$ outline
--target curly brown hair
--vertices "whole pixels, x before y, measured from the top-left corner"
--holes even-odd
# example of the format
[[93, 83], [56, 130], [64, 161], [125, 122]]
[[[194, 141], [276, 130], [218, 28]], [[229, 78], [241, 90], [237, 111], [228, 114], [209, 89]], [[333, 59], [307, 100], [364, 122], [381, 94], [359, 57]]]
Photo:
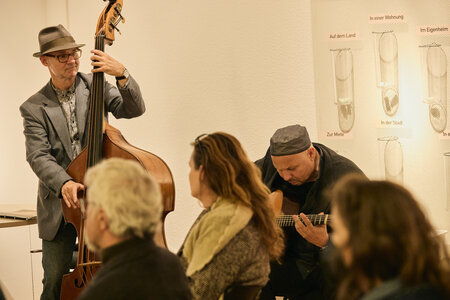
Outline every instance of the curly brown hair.
[[202, 165], [208, 186], [219, 196], [233, 200], [251, 208], [254, 214], [253, 218], [257, 228], [261, 236], [262, 241], [272, 259], [279, 259], [283, 253], [284, 248], [283, 233], [281, 229], [275, 222], [275, 216], [269, 200], [269, 190], [264, 184], [261, 179], [261, 174], [259, 169], [247, 156], [239, 141], [232, 135], [222, 132], [216, 132], [211, 134], [205, 134], [197, 137], [194, 143], [193, 160], [195, 169], [199, 169]]
[[[358, 299], [363, 294], [374, 287], [379, 282], [399, 278], [403, 285], [412, 287], [425, 283], [431, 284], [434, 288], [445, 295], [450, 295], [450, 287], [449, 256], [443, 240], [438, 237], [433, 227], [410, 192], [400, 185], [387, 181], [372, 181], [353, 175], [346, 177], [337, 183], [331, 194], [333, 206], [337, 211], [342, 219], [344, 225], [349, 231], [349, 237], [348, 246], [351, 251], [351, 260], [350, 265], [345, 267], [344, 275], [340, 279], [340, 283], [337, 293], [337, 299]], [[338, 254], [335, 258], [335, 264], [342, 264]]]

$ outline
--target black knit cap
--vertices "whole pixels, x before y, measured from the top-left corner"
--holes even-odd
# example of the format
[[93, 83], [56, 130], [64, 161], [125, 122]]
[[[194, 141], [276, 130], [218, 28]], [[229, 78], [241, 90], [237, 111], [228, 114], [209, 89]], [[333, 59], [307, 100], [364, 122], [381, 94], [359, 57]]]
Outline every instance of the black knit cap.
[[292, 125], [276, 130], [276, 131], [270, 140], [270, 154], [273, 156], [281, 156], [290, 155], [302, 152], [306, 150], [311, 146], [311, 142], [307, 130], [304, 126], [296, 125]]

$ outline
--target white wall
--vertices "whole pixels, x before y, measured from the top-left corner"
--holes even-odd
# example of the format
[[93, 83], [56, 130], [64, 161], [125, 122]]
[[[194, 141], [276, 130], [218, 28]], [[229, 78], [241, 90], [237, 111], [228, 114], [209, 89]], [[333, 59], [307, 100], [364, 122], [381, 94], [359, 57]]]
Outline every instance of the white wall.
[[[315, 110], [310, 5], [308, 0], [295, 1], [291, 0], [211, 1], [204, 0], [184, 1], [165, 0], [143, 1], [124, 1], [123, 13], [127, 22], [120, 25], [122, 35], [116, 34], [116, 42], [106, 50], [123, 63], [140, 84], [148, 109], [145, 115], [133, 120], [111, 120], [112, 124], [119, 128], [130, 143], [159, 155], [165, 160], [173, 172], [176, 189], [176, 209], [166, 218], [166, 234], [170, 250], [177, 251], [191, 224], [201, 210], [197, 201], [191, 197], [187, 178], [189, 157], [192, 151], [190, 144], [198, 134], [221, 130], [237, 135], [253, 160], [260, 158], [266, 151], [270, 137], [277, 128], [299, 122], [309, 127], [312, 138], [316, 137], [316, 114]], [[41, 28], [61, 23], [71, 31], [77, 42], [85, 44], [80, 71], [90, 72], [88, 50], [93, 48], [94, 34], [98, 16], [105, 5], [103, 1], [81, 0], [41, 0], [21, 0], [22, 5], [0, 2], [0, 7], [4, 13], [0, 36], [7, 38], [0, 49], [4, 62], [0, 80], [5, 106], [1, 113], [0, 134], [5, 144], [1, 149], [0, 162], [4, 167], [0, 175], [0, 187], [3, 193], [0, 203], [34, 202], [36, 197], [37, 179], [25, 161], [23, 130], [18, 106], [48, 81], [48, 72], [32, 54], [38, 50], [37, 34]]]
[[[299, 122], [308, 127], [313, 140], [317, 140], [328, 110], [335, 112], [335, 107], [321, 106], [333, 92], [330, 86], [328, 45], [323, 45], [322, 34], [332, 28], [336, 30], [352, 29], [359, 26], [365, 38], [370, 38], [364, 22], [369, 13], [384, 12], [391, 2], [319, 0], [312, 1], [313, 15], [310, 0], [249, 0], [245, 1], [205, 0], [179, 1], [171, 0], [125, 1], [123, 12], [127, 23], [119, 25], [123, 35], [116, 34], [116, 42], [106, 50], [123, 63], [140, 84], [148, 110], [144, 116], [131, 120], [111, 120], [112, 124], [120, 129], [129, 142], [162, 157], [172, 170], [176, 188], [176, 208], [166, 219], [166, 234], [170, 250], [177, 251], [189, 227], [200, 211], [197, 201], [190, 196], [187, 178], [189, 157], [192, 149], [189, 144], [199, 134], [221, 130], [237, 135], [254, 161], [265, 153], [270, 136], [279, 127]], [[93, 48], [94, 33], [98, 16], [106, 2], [98, 0], [21, 0], [20, 2], [0, 1], [0, 9], [3, 13], [0, 25], [2, 68], [0, 75], [0, 87], [4, 104], [0, 114], [0, 135], [3, 144], [0, 148], [0, 160], [3, 170], [0, 174], [1, 203], [36, 202], [37, 179], [26, 163], [22, 123], [18, 109], [19, 105], [44, 85], [49, 79], [48, 72], [32, 54], [38, 50], [37, 34], [41, 28], [61, 23], [71, 31], [77, 41], [85, 44], [81, 70], [88, 73], [90, 69], [88, 50]], [[449, 217], [443, 206], [444, 191], [440, 153], [448, 150], [448, 143], [442, 143], [412, 123], [413, 138], [405, 142], [405, 185], [413, 190], [431, 214], [437, 217], [434, 222], [441, 228], [448, 228]], [[377, 134], [369, 114], [378, 96], [373, 86], [371, 44], [363, 46], [357, 56], [360, 68], [358, 74], [360, 96], [370, 89], [369, 98], [358, 97], [354, 139], [346, 142], [322, 140], [354, 160], [370, 176], [377, 176], [377, 149], [373, 142]], [[394, 9], [403, 9], [417, 20], [426, 16], [441, 13], [442, 23], [448, 22], [445, 0], [438, 1], [444, 4], [440, 9], [432, 9], [426, 0], [415, 1], [415, 6], [408, 6], [405, 0], [392, 3]], [[408, 63], [417, 55], [416, 42], [409, 40], [402, 46], [404, 73], [415, 69]], [[409, 102], [419, 101], [415, 87], [419, 80], [417, 74], [412, 73], [412, 80], [402, 83], [403, 94], [410, 93]], [[428, 125], [421, 102], [413, 110], [418, 120]], [[350, 13], [359, 15], [351, 25], [345, 28]], [[332, 24], [327, 15], [335, 17], [339, 14], [338, 23]], [[320, 55], [313, 56], [313, 33], [314, 31], [314, 52]], [[310, 27], [313, 18], [314, 30]]]
[[[0, 54], [2, 58], [2, 70], [0, 74], [0, 88], [2, 92], [2, 100], [3, 106], [0, 112], [0, 136], [2, 143], [0, 150], [0, 160], [3, 167], [0, 173], [0, 186], [4, 193], [0, 200], [3, 203], [29, 202], [35, 200], [35, 196], [23, 192], [28, 189], [33, 190], [38, 186], [34, 175], [25, 160], [25, 154], [22, 121], [18, 109], [20, 104], [29, 96], [31, 91], [37, 91], [42, 84], [47, 73], [37, 64], [36, 59], [30, 55], [36, 51], [36, 46], [30, 42], [36, 40], [36, 33], [31, 26], [42, 27], [45, 23], [45, 16], [44, 1], [35, 1], [29, 0], [20, 5], [10, 1], [0, 1], [0, 10], [4, 13], [0, 21], [0, 34], [2, 41], [0, 49]], [[25, 11], [24, 6], [28, 7]]]

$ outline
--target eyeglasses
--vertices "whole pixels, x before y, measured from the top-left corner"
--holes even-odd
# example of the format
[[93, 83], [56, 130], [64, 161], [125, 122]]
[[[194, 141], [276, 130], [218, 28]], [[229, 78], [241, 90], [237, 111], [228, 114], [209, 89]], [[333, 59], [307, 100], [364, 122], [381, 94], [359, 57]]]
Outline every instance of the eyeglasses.
[[75, 60], [80, 58], [82, 54], [82, 50], [81, 49], [77, 49], [71, 53], [67, 54], [56, 55], [46, 54], [46, 56], [53, 57], [57, 58], [60, 63], [66, 63], [69, 59], [70, 56], [72, 56]]

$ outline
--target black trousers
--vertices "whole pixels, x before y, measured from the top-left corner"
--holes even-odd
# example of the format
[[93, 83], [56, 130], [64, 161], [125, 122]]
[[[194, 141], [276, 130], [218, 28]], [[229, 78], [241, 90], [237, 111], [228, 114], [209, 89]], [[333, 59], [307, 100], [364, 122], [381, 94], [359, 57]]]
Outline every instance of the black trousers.
[[321, 267], [317, 267], [304, 279], [299, 272], [295, 263], [294, 259], [285, 258], [282, 264], [275, 262], [271, 262], [271, 271], [267, 285], [261, 290], [260, 300], [275, 300], [275, 296], [283, 296], [291, 300], [307, 300], [312, 299], [317, 300], [322, 299], [326, 299], [325, 293], [323, 273]]

